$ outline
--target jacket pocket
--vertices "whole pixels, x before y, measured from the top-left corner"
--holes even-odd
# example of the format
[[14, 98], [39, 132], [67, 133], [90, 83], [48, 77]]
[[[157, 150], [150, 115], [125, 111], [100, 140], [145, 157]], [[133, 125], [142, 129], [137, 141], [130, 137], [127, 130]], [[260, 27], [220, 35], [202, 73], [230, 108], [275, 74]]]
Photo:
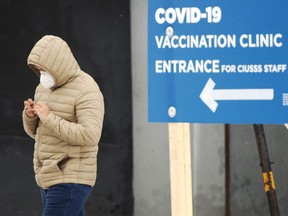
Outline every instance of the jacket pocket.
[[58, 173], [62, 173], [62, 170], [66, 164], [67, 160], [67, 156], [65, 153], [65, 155], [57, 160], [44, 160], [42, 164], [41, 173], [44, 174]]
[[62, 160], [57, 163], [58, 169], [62, 172], [63, 172], [67, 164], [68, 159], [67, 155], [66, 157], [62, 159]]

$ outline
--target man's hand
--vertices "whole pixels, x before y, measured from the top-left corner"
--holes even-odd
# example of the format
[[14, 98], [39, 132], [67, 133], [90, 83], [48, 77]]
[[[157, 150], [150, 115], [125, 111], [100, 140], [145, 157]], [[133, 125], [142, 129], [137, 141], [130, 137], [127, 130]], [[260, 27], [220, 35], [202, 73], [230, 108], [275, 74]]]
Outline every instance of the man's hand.
[[35, 117], [37, 114], [35, 111], [34, 106], [34, 102], [30, 97], [29, 99], [24, 101], [24, 107], [26, 115], [31, 118]]
[[35, 104], [35, 108], [34, 108], [38, 116], [42, 122], [43, 122], [50, 112], [50, 110], [48, 106], [43, 102], [38, 102], [36, 106]]

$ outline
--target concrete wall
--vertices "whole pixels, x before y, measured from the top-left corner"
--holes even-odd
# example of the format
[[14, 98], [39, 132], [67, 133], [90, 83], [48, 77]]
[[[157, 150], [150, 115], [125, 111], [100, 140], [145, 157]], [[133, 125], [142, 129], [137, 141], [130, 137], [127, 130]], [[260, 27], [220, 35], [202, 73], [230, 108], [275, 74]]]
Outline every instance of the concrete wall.
[[134, 210], [134, 216], [155, 216], [162, 215], [168, 216], [170, 213], [170, 191], [169, 168], [168, 129], [167, 124], [149, 124], [147, 121], [147, 41], [147, 0], [131, 0], [131, 13], [132, 59], [133, 113], [133, 174]]
[[224, 132], [224, 125], [219, 124], [194, 124], [192, 127], [192, 147], [191, 149], [192, 153], [193, 175], [193, 192], [194, 212], [194, 216], [225, 216], [225, 165]]
[[[147, 59], [147, 0], [131, 0], [131, 27], [132, 49], [132, 70], [133, 102], [133, 171], [134, 209], [134, 216], [171, 216], [170, 197], [169, 154], [168, 131], [168, 125], [165, 123], [148, 123], [148, 115], [147, 110], [148, 106], [147, 89], [148, 84]], [[218, 216], [223, 216], [224, 212], [224, 141], [224, 129], [223, 125], [206, 125], [196, 124], [191, 126], [191, 155], [193, 158], [192, 166], [193, 176], [193, 186], [194, 214], [198, 216], [205, 216], [209, 215]]]
[[[229, 135], [228, 143], [230, 150], [229, 154], [230, 176], [228, 202], [231, 216], [240, 216], [247, 215], [252, 216], [269, 215], [269, 207], [263, 184], [262, 174], [253, 125], [229, 125], [229, 133], [225, 134], [224, 125], [202, 124], [191, 124], [191, 148], [193, 179], [193, 198], [194, 216], [225, 216], [225, 144], [225, 136]], [[148, 83], [147, 58], [147, 10], [148, 0], [131, 0], [131, 27], [132, 49], [132, 72], [133, 94], [133, 177], [134, 203], [134, 216], [171, 216], [170, 199], [169, 160], [168, 128], [166, 123], [147, 123], [147, 110], [148, 103], [147, 88]], [[278, 203], [281, 215], [288, 215], [288, 171], [286, 167], [288, 163], [288, 130], [282, 125], [264, 125], [266, 139], [271, 161], [276, 163], [272, 165], [275, 180]]]
[[[230, 125], [230, 142], [231, 186], [231, 216], [238, 216], [247, 215], [251, 216], [269, 215], [269, 207], [263, 184], [262, 173], [253, 125]], [[272, 167], [276, 188], [276, 192], [278, 200], [278, 204], [281, 215], [288, 215], [288, 208], [287, 204], [288, 200], [288, 171], [286, 167], [288, 163], [288, 159], [287, 155], [288, 149], [288, 130], [282, 125], [264, 125], [265, 136], [266, 138], [270, 161], [273, 162]]]

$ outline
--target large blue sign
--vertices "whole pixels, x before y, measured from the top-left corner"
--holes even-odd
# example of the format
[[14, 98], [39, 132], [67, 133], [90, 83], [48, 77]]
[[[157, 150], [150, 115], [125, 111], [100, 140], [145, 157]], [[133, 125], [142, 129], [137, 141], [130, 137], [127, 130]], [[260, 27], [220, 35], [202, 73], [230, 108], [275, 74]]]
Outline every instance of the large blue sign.
[[203, 123], [242, 123], [275, 124], [288, 122], [288, 72], [287, 68], [288, 60], [288, 1], [272, 0], [263, 1], [257, 0], [200, 0], [150, 0], [148, 11], [148, 109], [149, 122], [180, 122]]

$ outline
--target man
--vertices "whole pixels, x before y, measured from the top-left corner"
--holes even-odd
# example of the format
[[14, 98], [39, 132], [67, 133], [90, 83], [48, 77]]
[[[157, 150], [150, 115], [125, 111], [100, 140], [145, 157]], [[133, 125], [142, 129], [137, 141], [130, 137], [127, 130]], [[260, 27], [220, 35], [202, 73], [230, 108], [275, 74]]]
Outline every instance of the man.
[[29, 136], [35, 139], [34, 155], [33, 162], [36, 182], [40, 188], [44, 208], [43, 213], [44, 216], [62, 216], [66, 215], [73, 216], [84, 215], [84, 204], [92, 189], [96, 180], [96, 172], [98, 145], [101, 136], [104, 114], [104, 100], [101, 92], [97, 84], [91, 76], [81, 70], [69, 47], [65, 41], [58, 37], [50, 35], [46, 35], [36, 43], [28, 57], [28, 64], [40, 78], [40, 83], [35, 89], [34, 101], [30, 98], [24, 101], [24, 110], [22, 116], [24, 129]]

